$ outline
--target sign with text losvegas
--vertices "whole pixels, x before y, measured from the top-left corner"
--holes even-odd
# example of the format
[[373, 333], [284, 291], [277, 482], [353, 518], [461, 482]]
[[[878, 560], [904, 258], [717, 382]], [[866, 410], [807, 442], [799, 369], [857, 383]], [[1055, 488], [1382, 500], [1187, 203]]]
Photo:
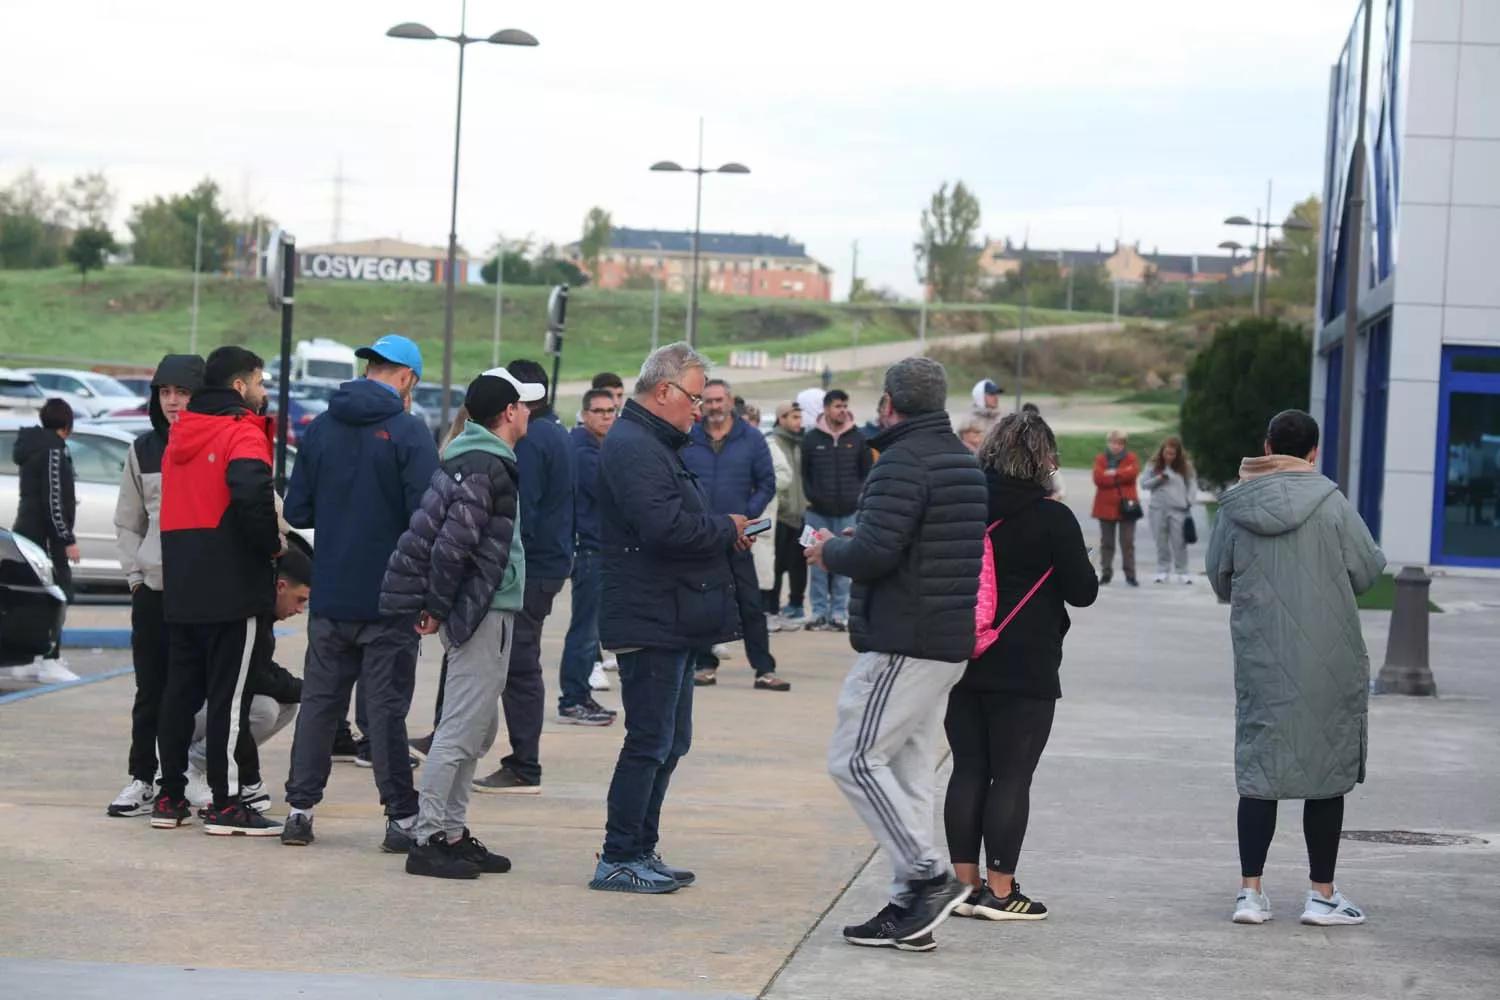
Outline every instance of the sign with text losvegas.
[[304, 253], [299, 256], [299, 273], [306, 277], [322, 279], [431, 283], [440, 279], [441, 263], [433, 260], [333, 253]]

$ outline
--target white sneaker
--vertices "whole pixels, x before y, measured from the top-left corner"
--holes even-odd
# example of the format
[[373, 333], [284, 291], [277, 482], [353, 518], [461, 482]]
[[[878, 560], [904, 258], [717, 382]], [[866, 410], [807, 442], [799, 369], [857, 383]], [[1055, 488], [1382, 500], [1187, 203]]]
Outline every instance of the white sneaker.
[[610, 680], [604, 671], [605, 669], [602, 663], [596, 663], [591, 672], [589, 679], [589, 685], [592, 690], [599, 691], [607, 691], [612, 689], [612, 685]]
[[205, 773], [190, 764], [186, 777], [184, 796], [193, 808], [205, 808], [212, 804], [213, 798], [211, 789], [207, 782]]
[[68, 663], [61, 659], [42, 659], [36, 663], [36, 679], [43, 684], [65, 683], [80, 680], [79, 676], [70, 669]]
[[1184, 574], [1177, 577], [1177, 583], [1184, 585], [1190, 585], [1194, 583], [1193, 576]]
[[1308, 891], [1306, 905], [1300, 921], [1305, 925], [1328, 926], [1359, 925], [1366, 921], [1366, 914], [1346, 898], [1336, 888], [1331, 899], [1324, 898], [1321, 894], [1313, 890]]
[[149, 815], [153, 807], [155, 794], [153, 784], [133, 779], [120, 793], [107, 809], [107, 815], [113, 817], [129, 817]]
[[1237, 924], [1262, 924], [1274, 919], [1268, 895], [1248, 888], [1242, 888], [1237, 896], [1232, 921]]
[[242, 785], [240, 791], [240, 797], [243, 804], [248, 808], [262, 814], [266, 813], [271, 808], [271, 800], [263, 782], [258, 782], [250, 785]]
[[727, 659], [731, 657], [731, 651], [728, 645], [723, 644], [713, 645], [711, 651], [714, 656], [721, 660]]
[[1155, 576], [1153, 582], [1157, 584], [1167, 583], [1169, 578], [1164, 572]]
[[619, 663], [617, 657], [613, 654], [606, 654], [601, 664], [603, 670], [613, 672], [619, 671]]

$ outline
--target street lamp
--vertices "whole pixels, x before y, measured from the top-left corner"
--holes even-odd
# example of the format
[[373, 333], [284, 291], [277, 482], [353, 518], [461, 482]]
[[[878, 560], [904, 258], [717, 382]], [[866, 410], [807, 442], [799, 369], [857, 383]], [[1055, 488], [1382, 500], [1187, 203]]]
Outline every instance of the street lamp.
[[533, 47], [539, 44], [535, 37], [520, 29], [503, 29], [485, 37], [473, 37], [466, 34], [466, 0], [461, 10], [460, 33], [454, 36], [440, 35], [421, 23], [409, 22], [396, 25], [385, 32], [388, 37], [420, 41], [442, 40], [456, 43], [459, 53], [450, 224], [447, 252], [444, 331], [443, 336], [443, 374], [441, 420], [445, 427], [450, 421], [452, 375], [456, 256], [456, 220], [459, 174], [465, 49], [471, 44], [480, 43], [515, 46]]
[[649, 244], [657, 249], [656, 265], [653, 269], [653, 295], [652, 320], [651, 349], [653, 353], [659, 348], [660, 305], [661, 291], [661, 272], [664, 266], [662, 255], [664, 249], [661, 241], [654, 240]]
[[703, 143], [702, 122], [700, 118], [698, 166], [691, 168], [684, 167], [673, 161], [666, 160], [655, 163], [649, 169], [654, 172], [689, 172], [697, 175], [696, 205], [692, 247], [692, 283], [688, 319], [688, 344], [696, 347], [697, 320], [699, 291], [699, 266], [701, 223], [702, 177], [707, 173], [736, 174], [750, 174], [749, 168], [737, 162], [730, 162], [712, 170], [702, 165], [702, 147]]
[[1283, 232], [1312, 230], [1314, 226], [1300, 218], [1294, 216], [1279, 224], [1270, 222], [1269, 217], [1263, 222], [1258, 208], [1254, 221], [1242, 215], [1230, 216], [1223, 221], [1225, 225], [1240, 227], [1252, 227], [1260, 231], [1257, 236], [1257, 242], [1246, 248], [1230, 240], [1220, 244], [1220, 249], [1249, 249], [1252, 255], [1260, 255], [1255, 258], [1255, 271], [1253, 277], [1253, 308], [1257, 315], [1264, 315], [1264, 287], [1269, 277], [1269, 255], [1274, 252], [1282, 252], [1286, 249], [1280, 246], [1272, 247], [1270, 230], [1280, 228]]

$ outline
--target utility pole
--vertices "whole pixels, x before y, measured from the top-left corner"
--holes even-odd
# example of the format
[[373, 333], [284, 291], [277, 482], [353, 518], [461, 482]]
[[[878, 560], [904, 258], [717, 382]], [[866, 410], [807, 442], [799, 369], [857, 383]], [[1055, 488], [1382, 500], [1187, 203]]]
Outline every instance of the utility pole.
[[1029, 255], [1023, 253], [1021, 272], [1022, 279], [1021, 283], [1022, 299], [1017, 340], [1016, 367], [1015, 411], [1019, 413], [1023, 402], [1024, 382], [1024, 357], [1026, 324], [1029, 301]]
[[495, 302], [493, 328], [492, 367], [500, 367], [502, 321], [503, 267], [506, 252], [505, 240], [502, 234], [497, 241], [497, 264], [495, 286]]

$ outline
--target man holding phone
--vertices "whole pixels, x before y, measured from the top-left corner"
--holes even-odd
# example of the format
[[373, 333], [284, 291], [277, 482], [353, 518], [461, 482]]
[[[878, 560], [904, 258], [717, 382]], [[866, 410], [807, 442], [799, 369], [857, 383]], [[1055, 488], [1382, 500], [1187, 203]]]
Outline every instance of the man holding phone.
[[[744, 532], [748, 538], [776, 493], [775, 473], [768, 443], [758, 430], [733, 416], [733, 398], [729, 384], [721, 379], [709, 379], [703, 392], [702, 418], [691, 430], [692, 443], [681, 453], [684, 463], [707, 495], [713, 513], [740, 515], [751, 521]], [[776, 676], [776, 664], [769, 647], [769, 636], [752, 555], [749, 551], [737, 551], [731, 558], [737, 602], [747, 655], [756, 674], [754, 685], [757, 690], [788, 691], [791, 685]], [[717, 684], [717, 662], [701, 657], [694, 679], [697, 687]], [[760, 531], [770, 527], [768, 518]]]

